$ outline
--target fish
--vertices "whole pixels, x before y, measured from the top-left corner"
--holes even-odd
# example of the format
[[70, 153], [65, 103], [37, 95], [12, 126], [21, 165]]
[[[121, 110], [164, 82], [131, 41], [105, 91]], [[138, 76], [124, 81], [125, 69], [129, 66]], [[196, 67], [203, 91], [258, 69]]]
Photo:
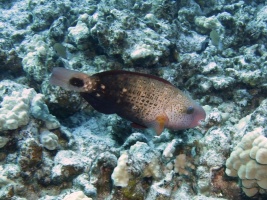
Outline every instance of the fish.
[[49, 80], [50, 84], [61, 87], [66, 90], [78, 92], [93, 108], [99, 112], [106, 114], [116, 114], [125, 119], [131, 121], [133, 127], [144, 128], [150, 128], [154, 130], [157, 135], [161, 134], [165, 128], [173, 130], [180, 130], [197, 127], [204, 118], [205, 120], [206, 114], [203, 108], [196, 102], [168, 81], [159, 77], [153, 75], [136, 72], [133, 72], [121, 70], [114, 70], [97, 73], [90, 76], [85, 73], [60, 67], [53, 68], [53, 70]]

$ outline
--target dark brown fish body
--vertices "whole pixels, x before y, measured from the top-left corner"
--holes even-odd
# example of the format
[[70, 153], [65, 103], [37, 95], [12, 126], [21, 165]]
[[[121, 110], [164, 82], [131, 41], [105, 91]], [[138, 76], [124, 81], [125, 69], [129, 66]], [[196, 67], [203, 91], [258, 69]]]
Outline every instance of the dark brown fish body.
[[[167, 81], [163, 79], [153, 76], [134, 72], [122, 71], [111, 71], [99, 73], [92, 76], [89, 76], [85, 74], [61, 68], [56, 68], [54, 71], [50, 81], [54, 84], [69, 89], [75, 90], [81, 92], [82, 97], [87, 101], [98, 111], [107, 114], [111, 114], [115, 113], [122, 117], [139, 125], [146, 127], [152, 127], [159, 135], [165, 127], [173, 129], [181, 129], [195, 127], [201, 119], [205, 118], [205, 113], [203, 109], [182, 92]], [[65, 74], [68, 73], [68, 75], [62, 78], [62, 74]], [[64, 79], [65, 80], [60, 82], [58, 81]], [[56, 71], [60, 69], [60, 73]]]

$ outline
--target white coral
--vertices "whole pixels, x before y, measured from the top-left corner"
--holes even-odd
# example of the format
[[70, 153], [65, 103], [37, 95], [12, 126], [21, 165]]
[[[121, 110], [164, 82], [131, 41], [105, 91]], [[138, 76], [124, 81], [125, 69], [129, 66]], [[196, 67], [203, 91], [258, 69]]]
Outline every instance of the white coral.
[[38, 94], [32, 89], [24, 89], [21, 91], [15, 91], [11, 93], [11, 95], [4, 97], [0, 105], [0, 131], [9, 130], [14, 130], [20, 127], [27, 125], [31, 116], [44, 121], [48, 129], [53, 129], [59, 127], [59, 123], [54, 116], [50, 114], [48, 109], [46, 105], [42, 94]]
[[163, 152], [164, 157], [169, 158], [173, 157], [174, 152], [176, 148], [177, 142], [176, 138], [175, 140], [174, 138], [166, 147], [164, 151]]
[[263, 128], [258, 128], [253, 131], [245, 135], [240, 142], [234, 149], [230, 156], [226, 162], [226, 174], [230, 176], [239, 177], [241, 180], [242, 188], [246, 195], [250, 197], [256, 195], [254, 194], [265, 192], [267, 189], [267, 164], [266, 160], [267, 156], [267, 138], [263, 136]]
[[25, 125], [27, 125], [29, 121], [29, 99], [33, 97], [34, 91], [33, 89], [25, 89], [20, 92], [18, 91], [11, 92], [13, 93], [9, 96], [4, 97], [2, 103], [1, 101], [0, 116], [0, 131], [3, 130], [13, 130]]
[[115, 186], [127, 187], [129, 180], [128, 165], [127, 167], [128, 158], [128, 154], [127, 153], [123, 153], [118, 160], [118, 162], [117, 166], [114, 170], [111, 176]]
[[88, 197], [81, 191], [76, 191], [78, 192], [74, 192], [65, 196], [63, 200], [91, 200], [93, 199]]
[[40, 140], [44, 147], [48, 149], [49, 150], [55, 150], [57, 148], [58, 144], [58, 139], [57, 135], [56, 135], [53, 133], [47, 130], [43, 131], [40, 135]]

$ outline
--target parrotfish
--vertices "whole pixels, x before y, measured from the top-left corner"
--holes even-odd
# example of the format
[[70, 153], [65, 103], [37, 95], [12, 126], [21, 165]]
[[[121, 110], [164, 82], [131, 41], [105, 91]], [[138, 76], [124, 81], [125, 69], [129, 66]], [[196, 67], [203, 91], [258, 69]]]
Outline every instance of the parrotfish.
[[62, 87], [63, 89], [79, 92], [84, 99], [96, 110], [105, 114], [116, 114], [132, 122], [134, 127], [152, 128], [155, 132], [159, 136], [165, 128], [176, 130], [191, 128], [198, 126], [201, 120], [204, 120], [206, 115], [204, 109], [187, 95], [166, 80], [152, 75], [134, 72], [119, 70], [114, 70], [97, 73], [91, 76], [84, 73], [57, 67], [53, 69], [50, 79], [50, 84]]

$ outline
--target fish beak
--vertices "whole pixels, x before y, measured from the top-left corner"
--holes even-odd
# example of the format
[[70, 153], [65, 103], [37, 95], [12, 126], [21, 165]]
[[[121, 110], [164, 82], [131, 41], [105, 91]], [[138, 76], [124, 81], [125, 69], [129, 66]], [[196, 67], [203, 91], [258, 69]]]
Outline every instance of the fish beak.
[[203, 124], [203, 120], [204, 121], [206, 117], [206, 113], [204, 109], [199, 105], [196, 105], [194, 109], [195, 109], [194, 114], [193, 113], [194, 117], [193, 121], [190, 126], [192, 128]]

